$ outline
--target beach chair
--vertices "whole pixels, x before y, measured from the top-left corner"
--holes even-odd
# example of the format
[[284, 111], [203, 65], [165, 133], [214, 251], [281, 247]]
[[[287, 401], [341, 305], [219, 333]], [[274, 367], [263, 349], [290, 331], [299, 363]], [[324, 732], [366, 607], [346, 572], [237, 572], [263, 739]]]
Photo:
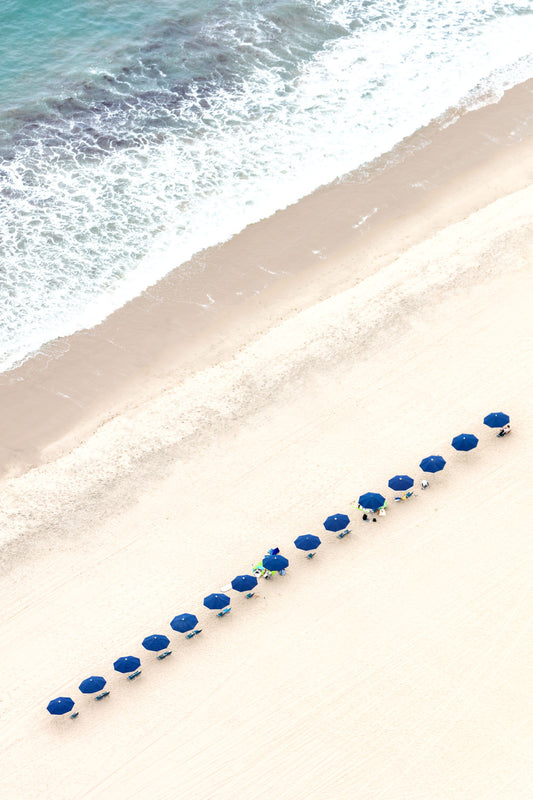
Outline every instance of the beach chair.
[[[415, 493], [412, 491], [408, 491], [405, 495], [401, 496], [396, 496], [393, 500], [397, 502], [399, 501], [403, 501], [407, 499], [413, 495]], [[382, 511], [384, 512], [382, 515], [385, 513], [385, 509], [380, 509], [379, 513], [381, 514]]]
[[229, 606], [228, 606], [227, 607], [218, 612], [216, 616], [218, 617], [222, 617], [227, 614], [231, 611], [231, 607]]
[[311, 552], [306, 555], [306, 558], [311, 559], [317, 554], [315, 552]]
[[351, 533], [351, 529], [345, 529], [347, 530], [341, 531], [338, 535], [337, 533], [337, 538], [341, 539], [343, 538], [350, 533]]
[[79, 714], [79, 712], [75, 712], [70, 715], [71, 720], [72, 719], [76, 719]]
[[142, 670], [139, 669], [132, 673], [127, 676], [128, 680], [132, 680], [141, 674]]
[[255, 596], [255, 592], [248, 592], [245, 596], [247, 599], [251, 598]]
[[203, 629], [197, 629], [193, 631], [187, 634], [186, 633], [186, 638], [189, 639], [190, 639], [196, 635], [200, 634], [202, 630]]
[[98, 701], [109, 695], [110, 693], [108, 690], [97, 695], [95, 698]]
[[161, 660], [171, 655], [172, 651], [168, 650], [161, 654], [160, 654], [157, 656], [158, 660]]

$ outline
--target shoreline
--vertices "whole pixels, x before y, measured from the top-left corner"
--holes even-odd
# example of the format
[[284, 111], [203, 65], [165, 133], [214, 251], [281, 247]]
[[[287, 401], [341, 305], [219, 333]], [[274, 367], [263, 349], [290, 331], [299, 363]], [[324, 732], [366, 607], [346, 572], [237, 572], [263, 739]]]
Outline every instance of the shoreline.
[[443, 129], [437, 121], [400, 144], [393, 153], [329, 186], [322, 187], [296, 204], [248, 228], [224, 244], [206, 250], [90, 330], [52, 342], [18, 368], [0, 375], [1, 438], [0, 465], [8, 474], [16, 474], [57, 456], [77, 444], [107, 419], [201, 369], [227, 357], [287, 317], [376, 273], [387, 260], [500, 196], [521, 188], [528, 180], [520, 165], [524, 154], [530, 151], [533, 118], [524, 118], [523, 111], [533, 92], [533, 80], [508, 90], [499, 102], [471, 111]]

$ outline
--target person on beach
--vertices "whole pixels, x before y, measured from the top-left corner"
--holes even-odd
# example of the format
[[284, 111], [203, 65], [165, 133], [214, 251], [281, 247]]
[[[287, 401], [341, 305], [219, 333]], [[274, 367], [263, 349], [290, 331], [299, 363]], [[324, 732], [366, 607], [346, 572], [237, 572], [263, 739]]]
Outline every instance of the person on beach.
[[429, 482], [425, 479], [424, 478], [421, 482], [421, 487], [423, 490], [428, 488], [429, 486]]
[[507, 425], [504, 425], [497, 435], [498, 437], [502, 437], [506, 435], [511, 432], [511, 427], [509, 423], [505, 424]]
[[[262, 561], [261, 561], [252, 568], [252, 574], [258, 577], [271, 578], [272, 572], [264, 567]], [[280, 551], [279, 547], [275, 547], [270, 549], [264, 557], [277, 555]], [[287, 570], [283, 569], [278, 571], [280, 575], [285, 575]]]
[[262, 577], [266, 579], [270, 578], [272, 574], [269, 570], [266, 570], [263, 566], [261, 562], [257, 564], [252, 568], [252, 574], [258, 577]]
[[[369, 521], [370, 519], [369, 515], [367, 514], [365, 509], [358, 503], [359, 502], [355, 500], [350, 503], [351, 507], [360, 511], [364, 511], [362, 517], [363, 521]], [[373, 517], [371, 521], [376, 522], [377, 521], [375, 517]]]

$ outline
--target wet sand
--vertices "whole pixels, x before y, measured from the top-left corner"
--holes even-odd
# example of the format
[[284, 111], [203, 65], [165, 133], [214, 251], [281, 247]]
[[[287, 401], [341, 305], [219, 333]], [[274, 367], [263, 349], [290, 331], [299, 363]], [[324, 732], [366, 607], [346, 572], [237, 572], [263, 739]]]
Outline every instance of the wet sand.
[[231, 354], [276, 323], [323, 298], [354, 285], [378, 271], [388, 259], [495, 198], [527, 184], [529, 178], [520, 166], [533, 128], [532, 81], [508, 91], [500, 101], [460, 116], [455, 112], [408, 138], [392, 153], [242, 232], [226, 243], [203, 252], [93, 329], [50, 343], [20, 367], [0, 376], [0, 464], [5, 470], [19, 472], [65, 451], [122, 409]]

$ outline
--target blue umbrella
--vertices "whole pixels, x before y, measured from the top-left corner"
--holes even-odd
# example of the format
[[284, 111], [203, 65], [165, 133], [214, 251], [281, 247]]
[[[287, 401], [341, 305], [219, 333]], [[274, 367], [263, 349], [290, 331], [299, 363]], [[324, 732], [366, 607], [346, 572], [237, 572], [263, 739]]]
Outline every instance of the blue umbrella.
[[102, 677], [96, 676], [92, 676], [82, 681], [82, 682], [79, 686], [80, 691], [85, 694], [89, 694], [100, 691], [106, 684], [106, 680]]
[[360, 496], [358, 502], [361, 508], [370, 510], [374, 512], [376, 511], [384, 505], [386, 501], [382, 495], [378, 493], [369, 492]]
[[174, 617], [170, 624], [171, 628], [176, 631], [180, 632], [185, 633], [193, 629], [197, 625], [198, 621], [196, 616], [188, 613], [184, 613], [175, 617]]
[[221, 593], [214, 593], [205, 597], [203, 602], [206, 607], [213, 610], [218, 609], [222, 609], [230, 604], [230, 597], [225, 594]]
[[280, 571], [288, 567], [289, 563], [288, 559], [279, 554], [277, 555], [269, 555], [264, 557], [262, 563], [263, 567], [268, 570], [272, 572], [276, 571]]
[[317, 548], [321, 543], [320, 537], [310, 534], [306, 534], [298, 537], [294, 542], [295, 546], [299, 549], [305, 551], [313, 550]]
[[47, 708], [48, 712], [53, 715], [61, 715], [67, 713], [73, 709], [74, 702], [71, 698], [67, 697], [58, 697], [48, 703]]
[[388, 481], [388, 486], [395, 491], [405, 491], [411, 488], [414, 484], [414, 480], [407, 475], [396, 475]]
[[425, 458], [421, 461], [419, 466], [423, 471], [428, 472], [435, 473], [443, 469], [445, 465], [445, 460], [441, 456], [437, 456], [433, 455]]
[[470, 434], [464, 434], [464, 433], [455, 437], [452, 441], [452, 445], [456, 450], [465, 451], [469, 451], [477, 446], [478, 442], [478, 438], [474, 435]]
[[142, 641], [142, 645], [145, 649], [156, 652], [164, 649], [169, 646], [170, 640], [164, 635], [159, 635], [155, 634], [147, 637]]
[[326, 530], [336, 532], [345, 529], [348, 525], [350, 521], [348, 516], [344, 514], [335, 514], [328, 517], [323, 524]]
[[129, 672], [133, 672], [139, 668], [141, 662], [139, 658], [132, 656], [125, 657], [121, 657], [114, 662], [113, 666], [115, 670], [124, 674]]
[[246, 575], [239, 575], [231, 581], [231, 587], [235, 590], [241, 592], [249, 591], [256, 586], [258, 582], [256, 576]]
[[486, 416], [483, 420], [484, 424], [492, 428], [502, 427], [509, 423], [510, 419], [508, 415], [502, 412], [493, 412]]

